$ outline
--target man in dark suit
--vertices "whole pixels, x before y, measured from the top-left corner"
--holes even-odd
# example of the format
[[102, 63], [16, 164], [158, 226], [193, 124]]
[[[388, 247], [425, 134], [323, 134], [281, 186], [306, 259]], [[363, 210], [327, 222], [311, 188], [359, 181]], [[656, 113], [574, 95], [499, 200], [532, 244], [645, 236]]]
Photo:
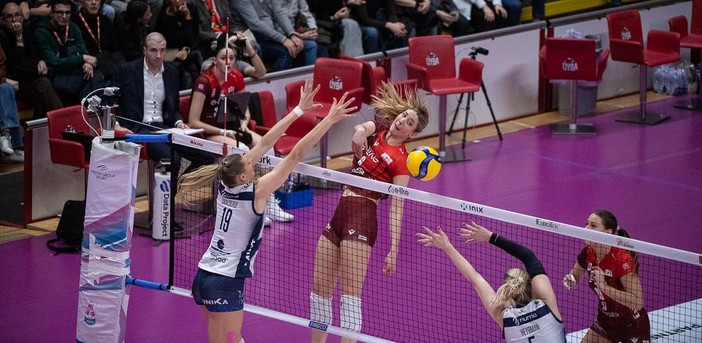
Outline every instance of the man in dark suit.
[[[153, 32], [146, 36], [144, 46], [144, 59], [140, 59], [121, 65], [113, 77], [113, 86], [119, 87], [120, 92], [118, 112], [119, 120], [119, 125], [135, 133], [150, 133], [159, 129], [170, 128], [174, 127], [183, 129], [189, 127], [183, 122], [179, 109], [179, 77], [177, 69], [169, 63], [164, 64], [163, 59], [166, 49], [166, 40], [159, 32]], [[192, 161], [191, 168], [211, 162], [211, 157], [203, 155], [183, 147], [176, 146], [176, 151], [171, 170], [180, 171], [180, 153]], [[147, 153], [150, 159], [157, 160], [171, 159], [170, 145], [163, 143], [148, 143], [147, 148]]]

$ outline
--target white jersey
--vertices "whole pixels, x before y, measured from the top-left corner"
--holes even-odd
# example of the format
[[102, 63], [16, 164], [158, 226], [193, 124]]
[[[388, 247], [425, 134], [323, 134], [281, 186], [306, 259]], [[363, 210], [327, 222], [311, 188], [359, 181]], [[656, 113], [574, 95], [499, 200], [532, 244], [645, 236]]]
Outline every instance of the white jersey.
[[230, 188], [221, 183], [218, 188], [216, 221], [214, 231], [209, 248], [204, 254], [198, 265], [201, 269], [221, 275], [232, 277], [249, 277], [253, 275], [253, 264], [261, 242], [263, 230], [263, 215], [256, 212], [253, 204], [255, 192], [255, 184], [246, 184]]
[[533, 343], [542, 343], [565, 342], [565, 329], [562, 321], [557, 319], [551, 310], [542, 300], [534, 299], [524, 307], [518, 308], [508, 308], [503, 311], [503, 337], [506, 342]]

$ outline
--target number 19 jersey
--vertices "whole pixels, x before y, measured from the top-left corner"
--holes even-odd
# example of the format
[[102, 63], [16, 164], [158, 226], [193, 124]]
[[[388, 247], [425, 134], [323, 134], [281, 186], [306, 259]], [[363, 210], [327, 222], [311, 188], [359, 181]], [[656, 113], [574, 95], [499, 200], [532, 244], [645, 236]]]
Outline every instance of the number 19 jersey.
[[263, 231], [263, 214], [256, 213], [253, 203], [255, 194], [255, 184], [245, 184], [230, 188], [221, 183], [218, 188], [216, 222], [210, 245], [197, 266], [204, 270], [221, 275], [232, 277], [249, 277], [253, 275], [253, 264], [261, 242]]

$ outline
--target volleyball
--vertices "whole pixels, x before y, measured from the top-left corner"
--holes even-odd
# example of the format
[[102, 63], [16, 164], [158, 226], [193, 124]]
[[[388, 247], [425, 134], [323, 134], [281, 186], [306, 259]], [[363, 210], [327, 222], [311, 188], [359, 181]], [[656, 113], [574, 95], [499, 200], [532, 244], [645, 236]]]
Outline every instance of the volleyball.
[[412, 176], [420, 180], [425, 181], [431, 180], [437, 176], [441, 168], [441, 164], [440, 157], [437, 151], [431, 147], [425, 146], [418, 146], [409, 153], [407, 159], [407, 166], [409, 171]]

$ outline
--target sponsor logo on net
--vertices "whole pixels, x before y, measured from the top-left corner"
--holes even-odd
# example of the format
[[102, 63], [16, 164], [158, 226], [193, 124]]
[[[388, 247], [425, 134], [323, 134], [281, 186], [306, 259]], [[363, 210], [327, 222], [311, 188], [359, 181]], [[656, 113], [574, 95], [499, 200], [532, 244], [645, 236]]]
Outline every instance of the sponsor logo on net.
[[403, 187], [389, 186], [388, 189], [388, 193], [391, 194], [401, 195], [405, 196], [409, 196], [410, 195], [410, 191], [407, 189]]
[[616, 242], [618, 247], [621, 247], [629, 249], [633, 249], [636, 247], [630, 242], [628, 242], [628, 241], [621, 238], [618, 238]]
[[204, 147], [204, 145], [202, 143], [192, 139], [189, 142], [190, 145], [192, 145], [200, 147]]
[[472, 204], [464, 202], [462, 202], [460, 206], [462, 211], [467, 211], [477, 213], [484, 213], [484, 208], [481, 206], [479, 206]]
[[331, 177], [331, 173], [327, 170], [325, 170], [322, 172], [322, 176], [327, 177]]
[[323, 323], [315, 321], [310, 321], [308, 325], [311, 328], [323, 331], [327, 331], [328, 325], [328, 324]]
[[557, 223], [551, 221], [539, 219], [537, 217], [536, 221], [536, 225], [542, 227], [554, 230], [558, 230], [560, 225]]
[[264, 165], [272, 165], [272, 163], [270, 157], [266, 155], [265, 155], [259, 159], [258, 163]]

